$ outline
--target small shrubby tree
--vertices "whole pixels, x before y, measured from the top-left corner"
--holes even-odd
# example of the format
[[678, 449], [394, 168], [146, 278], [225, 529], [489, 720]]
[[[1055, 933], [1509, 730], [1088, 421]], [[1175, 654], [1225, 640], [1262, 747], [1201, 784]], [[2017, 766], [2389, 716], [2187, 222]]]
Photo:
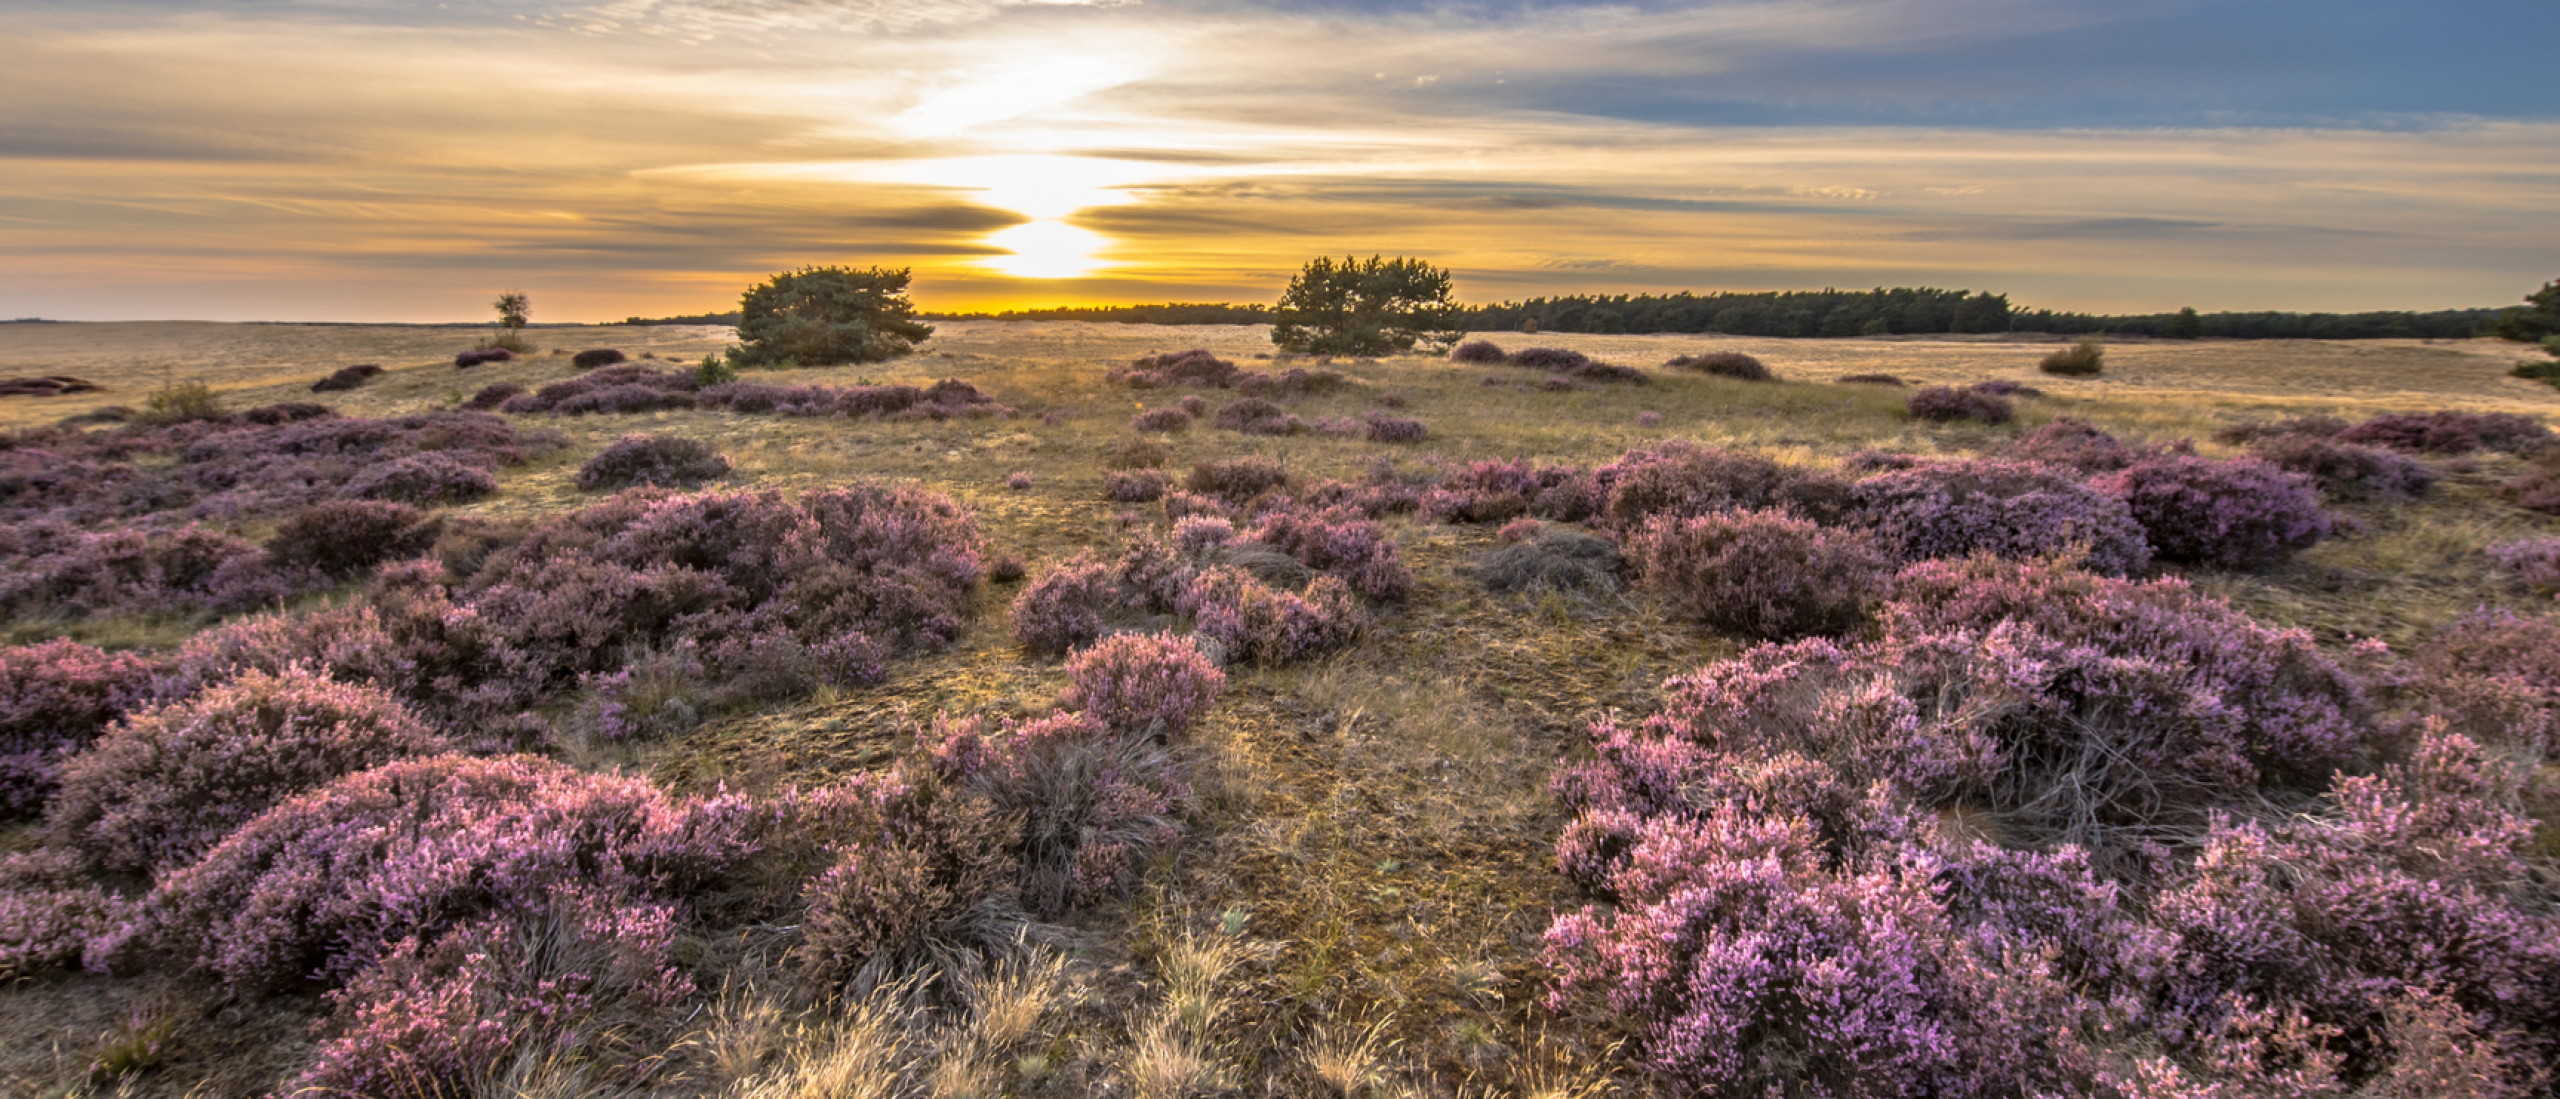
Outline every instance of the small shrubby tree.
[[1375, 256], [1366, 261], [1320, 257], [1308, 262], [1283, 293], [1272, 334], [1274, 344], [1289, 352], [1342, 355], [1377, 355], [1410, 350], [1419, 342], [1442, 348], [1457, 341], [1450, 272], [1419, 259], [1384, 260]]
[[885, 361], [906, 354], [932, 334], [932, 327], [918, 322], [906, 294], [911, 275], [908, 269], [814, 267], [779, 275], [744, 292], [738, 332], [742, 342], [727, 353], [733, 366], [774, 366], [787, 361], [806, 366]]

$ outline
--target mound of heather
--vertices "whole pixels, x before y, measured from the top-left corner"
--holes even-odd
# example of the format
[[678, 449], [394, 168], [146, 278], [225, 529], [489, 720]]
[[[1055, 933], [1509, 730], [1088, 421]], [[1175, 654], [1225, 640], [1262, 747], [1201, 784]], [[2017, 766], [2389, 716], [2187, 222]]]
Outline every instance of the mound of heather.
[[1985, 554], [2017, 560], [2075, 553], [2092, 569], [2118, 575], [2143, 570], [2153, 554], [2144, 531], [2125, 501], [2087, 486], [2062, 468], [1986, 458], [1914, 464], [1858, 480], [1851, 492], [1858, 512], [1886, 550], [1903, 561]]

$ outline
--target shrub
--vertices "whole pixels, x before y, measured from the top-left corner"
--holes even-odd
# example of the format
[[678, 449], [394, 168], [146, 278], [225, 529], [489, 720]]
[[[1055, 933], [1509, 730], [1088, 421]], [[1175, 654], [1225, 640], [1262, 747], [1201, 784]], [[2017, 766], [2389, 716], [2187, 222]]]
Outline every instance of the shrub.
[[1020, 867], [1013, 850], [1019, 837], [1019, 821], [1003, 815], [992, 801], [932, 782], [916, 783], [895, 776], [879, 783], [878, 823], [838, 848], [836, 863], [803, 887], [806, 910], [790, 960], [803, 980], [815, 988], [859, 992], [928, 955], [938, 944], [993, 945], [979, 924], [987, 901], [1010, 887]]
[[1102, 464], [1104, 470], [1118, 470], [1159, 467], [1171, 462], [1173, 455], [1171, 449], [1160, 441], [1141, 437], [1134, 437], [1123, 441], [1105, 454]]
[[1375, 256], [1366, 262], [1346, 257], [1340, 262], [1321, 256], [1307, 262], [1288, 285], [1273, 315], [1272, 340], [1283, 352], [1372, 356], [1410, 350], [1418, 341], [1440, 347], [1456, 341], [1455, 307], [1450, 298], [1452, 284], [1449, 272], [1420, 259], [1383, 260]]
[[1273, 547], [1317, 570], [1339, 578], [1353, 590], [1376, 600], [1401, 599], [1412, 587], [1412, 573], [1401, 561], [1396, 545], [1379, 524], [1337, 509], [1314, 514], [1282, 510], [1268, 514], [1248, 535], [1248, 541]]
[[2436, 473], [2423, 462], [2386, 450], [2308, 434], [2276, 434], [2250, 443], [2251, 454], [2282, 469], [2309, 477], [2322, 493], [2339, 500], [2403, 502], [2425, 495], [2436, 479]]
[[2316, 415], [2277, 421], [2242, 420], [2217, 430], [2213, 436], [2216, 441], [2231, 445], [2248, 445], [2264, 439], [2287, 435], [2303, 435], [2332, 439], [2352, 426], [2338, 418]]
[[48, 826], [57, 841], [82, 852], [93, 865], [113, 873], [149, 874], [183, 867], [271, 805], [344, 776], [398, 759], [446, 752], [451, 747], [378, 688], [338, 683], [305, 668], [290, 668], [280, 674], [253, 671], [178, 703], [133, 713], [63, 765], [61, 791], [48, 811]]
[[1475, 364], [1503, 362], [1507, 357], [1503, 349], [1487, 340], [1471, 340], [1456, 344], [1448, 355], [1451, 361]]
[[1664, 364], [1665, 368], [1687, 370], [1705, 374], [1747, 381], [1774, 381], [1777, 377], [1757, 358], [1741, 352], [1722, 351], [1693, 356], [1684, 355], [1673, 358]]
[[2523, 414], [2440, 411], [2429, 413], [2401, 413], [2380, 415], [2339, 432], [2334, 436], [2339, 442], [2366, 444], [2400, 451], [2443, 454], [2460, 454], [2486, 449], [2527, 455], [2553, 445], [2553, 434], [2540, 420]]
[[1191, 492], [1217, 497], [1237, 507], [1265, 492], [1285, 488], [1289, 481], [1288, 473], [1277, 460], [1258, 456], [1244, 456], [1236, 458], [1206, 461], [1196, 464], [1185, 479], [1186, 486]]
[[622, 437], [582, 465], [575, 480], [580, 488], [587, 491], [614, 490], [638, 486], [670, 488], [688, 487], [726, 475], [732, 469], [730, 461], [704, 440], [681, 436], [657, 436], [633, 434]]
[[2015, 560], [2076, 553], [2090, 570], [2111, 574], [2138, 572], [2149, 564], [2153, 549], [2129, 504], [2051, 467], [1989, 459], [1924, 463], [1862, 479], [1851, 490], [1857, 509], [1885, 551], [1902, 561], [1984, 554]]
[[282, 523], [265, 548], [270, 557], [285, 566], [314, 568], [332, 576], [344, 577], [387, 560], [421, 555], [434, 542], [438, 529], [411, 506], [384, 500], [338, 500], [312, 505]]
[[1534, 538], [1542, 531], [1545, 524], [1536, 518], [1522, 517], [1504, 524], [1497, 532], [1496, 536], [1498, 541], [1506, 545], [1515, 544]]
[[1544, 591], [1569, 592], [1616, 591], [1625, 562], [1616, 542], [1572, 528], [1548, 527], [1530, 539], [1480, 555], [1460, 570], [1494, 592]]
[[512, 361], [515, 352], [503, 347], [493, 347], [466, 351], [455, 354], [454, 364], [457, 369], [467, 369], [490, 363]]
[[1225, 518], [1211, 515], [1187, 515], [1174, 522], [1173, 533], [1176, 547], [1184, 554], [1197, 556], [1234, 541], [1238, 535], [1232, 523]]
[[352, 390], [361, 387], [383, 373], [383, 368], [376, 364], [360, 364], [340, 369], [312, 385], [312, 392], [332, 392]]
[[1197, 394], [1186, 394], [1179, 403], [1179, 407], [1189, 416], [1194, 419], [1209, 415], [1210, 411], [1207, 399]]
[[110, 653], [63, 638], [34, 645], [0, 648], [0, 822], [35, 817], [57, 789], [62, 761], [87, 746], [117, 717], [150, 699], [157, 664], [131, 654]]
[[1842, 518], [1849, 504], [1849, 486], [1824, 472], [1794, 469], [1758, 455], [1735, 450], [1705, 447], [1683, 440], [1668, 440], [1652, 447], [1631, 449], [1615, 461], [1592, 472], [1591, 483], [1606, 502], [1601, 511], [1606, 526], [1619, 531], [1632, 530], [1655, 515], [1690, 517], [1721, 510], [1785, 508], [1820, 522]]
[[2098, 488], [2123, 499], [2158, 555], [2165, 560], [2227, 568], [2256, 568], [2279, 564], [2330, 534], [2332, 524], [2308, 478], [2250, 457], [2218, 461], [2191, 456], [2172, 455], [2148, 458], [2095, 483]]
[[2523, 472], [2498, 486], [2500, 495], [2517, 507], [2546, 514], [2560, 515], [2560, 459], [2546, 457], [2537, 461]]
[[1104, 628], [1104, 614], [1117, 603], [1117, 591], [1110, 567], [1086, 550], [1058, 564], [1025, 587], [1011, 603], [1014, 637], [1031, 651], [1056, 655], [1099, 638]]
[[1838, 636], [1856, 628], [1887, 589], [1886, 561], [1865, 533], [1830, 531], [1782, 512], [1739, 510], [1689, 518], [1653, 517], [1629, 541], [1639, 575], [1688, 616], [1718, 630], [1757, 640], [1789, 640], [1811, 636]]
[[1570, 373], [1591, 363], [1589, 357], [1580, 352], [1558, 348], [1535, 347], [1525, 349], [1508, 357], [1507, 362], [1511, 365], [1560, 373]]
[[168, 384], [147, 395], [144, 408], [135, 418], [136, 422], [149, 425], [166, 426], [186, 423], [221, 420], [225, 414], [218, 397], [208, 385], [199, 381]]
[[1272, 589], [1239, 569], [1224, 566], [1205, 569], [1192, 578], [1182, 595], [1180, 610], [1194, 617], [1197, 633], [1218, 643], [1227, 659], [1273, 665], [1298, 661], [1349, 642], [1367, 623], [1354, 592], [1337, 577], [1319, 575], [1302, 594]]
[[1034, 481], [1028, 470], [1019, 470], [1011, 473], [1005, 479], [1006, 486], [1013, 491], [1028, 491], [1033, 485]]
[[2104, 347], [2098, 339], [2090, 338], [2073, 347], [2051, 353], [2039, 361], [2039, 369], [2048, 374], [2077, 377], [2099, 375], [2103, 369]]
[[549, 910], [564, 890], [580, 887], [626, 899], [671, 901], [720, 880], [753, 846], [748, 805], [739, 798], [678, 801], [641, 779], [585, 773], [535, 757], [477, 758], [449, 755], [390, 763], [281, 802], [231, 834], [197, 862], [162, 878], [153, 892], [165, 940], [196, 966], [241, 991], [287, 986], [316, 977], [335, 983], [371, 967], [402, 940], [431, 940], [483, 916], [535, 915]]
[[1288, 414], [1280, 406], [1258, 397], [1244, 397], [1217, 410], [1213, 421], [1217, 427], [1252, 434], [1281, 435], [1294, 434], [1303, 426], [1296, 417]]
[[1171, 486], [1171, 475], [1156, 469], [1137, 469], [1109, 472], [1104, 477], [1104, 491], [1107, 499], [1123, 503], [1151, 502], [1162, 498]]
[[1176, 838], [1191, 795], [1175, 757], [1145, 735], [1116, 732], [1089, 713], [1064, 712], [1006, 727], [991, 736], [983, 719], [939, 720], [929, 736], [944, 778], [993, 803], [1008, 817], [1021, 820], [1019, 900], [1034, 913], [1048, 917], [1121, 892], [1136, 879], [1150, 851]]
[[572, 369], [583, 371], [626, 362], [628, 358], [617, 349], [607, 348], [598, 348], [578, 352], [572, 358]]
[[1133, 431], [1175, 433], [1187, 430], [1194, 419], [1190, 413], [1179, 407], [1166, 407], [1147, 410], [1134, 417], [1130, 425]]
[[2499, 567], [2527, 585], [2543, 590], [2560, 589], [2560, 537], [2545, 536], [2514, 541], [2489, 547], [2487, 554]]
[[1141, 357], [1125, 368], [1116, 368], [1107, 375], [1107, 381], [1137, 388], [1150, 388], [1172, 384], [1189, 383], [1225, 388], [1233, 385], [1240, 372], [1233, 363], [1220, 359], [1208, 350], [1196, 348], [1180, 352]]
[[2006, 398], [1974, 390], [1939, 386], [1918, 389], [1906, 401], [1907, 412], [1915, 418], [1935, 422], [1974, 421], [1989, 424], [2007, 423], [2014, 418], [2014, 405]]
[[1421, 442], [1428, 432], [1425, 424], [1417, 419], [1388, 417], [1372, 415], [1365, 419], [1365, 433], [1368, 441], [1377, 443], [1400, 444]]
[[136, 903], [84, 881], [75, 864], [65, 859], [57, 869], [48, 852], [11, 855], [0, 860], [0, 980], [14, 981], [52, 970], [79, 967], [101, 972], [108, 970], [143, 933], [148, 921]]
[[1889, 374], [1867, 373], [1842, 375], [1834, 380], [1835, 384], [1868, 385], [1891, 387], [1901, 387], [1906, 384], [1899, 378]]
[[1018, 555], [1005, 554], [995, 558], [988, 566], [988, 578], [993, 583], [1011, 583], [1023, 579], [1026, 574], [1026, 567]]
[[497, 493], [499, 483], [484, 458], [470, 452], [432, 451], [398, 458], [368, 468], [348, 481], [343, 491], [350, 499], [383, 500], [416, 505], [454, 504], [471, 502]]
[[906, 354], [932, 334], [932, 327], [915, 321], [913, 307], [905, 295], [911, 276], [906, 269], [813, 267], [775, 276], [743, 293], [737, 334], [741, 342], [728, 351], [729, 361], [739, 368], [789, 363], [811, 366], [884, 361]]
[[583, 415], [595, 413], [630, 413], [695, 407], [698, 386], [692, 374], [663, 371], [628, 363], [596, 369], [585, 374], [543, 386], [531, 393], [507, 399], [499, 408], [510, 414], [553, 413], [563, 415]]
[[1115, 729], [1177, 739], [1214, 704], [1226, 678], [1188, 639], [1169, 633], [1143, 634], [1122, 633], [1104, 639], [1071, 655], [1065, 667], [1071, 682], [1060, 704], [1090, 715]]
[[1995, 379], [1976, 383], [1966, 388], [1974, 392], [2009, 398], [2041, 398], [2046, 394], [2041, 390], [2017, 381], [2005, 379]]
[[2131, 465], [2143, 452], [2139, 449], [2125, 444], [2093, 424], [2077, 417], [2063, 416], [2048, 422], [2001, 449], [2002, 456], [2016, 461], [2041, 463], [2076, 470], [2084, 475], [2119, 470]]

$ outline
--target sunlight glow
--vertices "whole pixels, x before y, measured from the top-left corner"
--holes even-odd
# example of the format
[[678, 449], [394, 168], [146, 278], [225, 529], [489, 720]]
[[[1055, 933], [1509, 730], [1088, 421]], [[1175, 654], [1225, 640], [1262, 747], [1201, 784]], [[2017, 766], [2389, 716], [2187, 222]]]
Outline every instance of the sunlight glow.
[[981, 262], [987, 268], [1012, 277], [1030, 279], [1058, 279], [1084, 276], [1105, 265], [1096, 254], [1110, 243], [1108, 237], [1055, 220], [1037, 220], [995, 232], [984, 239], [986, 244], [1006, 249], [1012, 254], [987, 258]]
[[1131, 64], [1114, 59], [1088, 56], [1055, 59], [1035, 64], [1007, 67], [930, 96], [890, 121], [896, 130], [913, 137], [948, 137], [982, 124], [1015, 119], [1066, 103], [1091, 93], [1137, 80], [1146, 74]]

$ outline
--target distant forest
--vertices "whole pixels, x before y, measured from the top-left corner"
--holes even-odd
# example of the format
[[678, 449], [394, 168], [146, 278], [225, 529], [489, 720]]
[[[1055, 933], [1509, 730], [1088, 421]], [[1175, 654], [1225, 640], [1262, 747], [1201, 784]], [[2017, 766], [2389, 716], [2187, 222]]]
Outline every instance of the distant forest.
[[[2104, 315], [2014, 308], [2006, 295], [1928, 288], [1880, 288], [1864, 291], [1834, 290], [1652, 295], [1581, 295], [1459, 307], [1452, 327], [1474, 332], [1556, 332], [1610, 334], [1697, 333], [1781, 337], [1836, 337], [1917, 334], [2027, 332], [2069, 335], [2100, 333], [2176, 338], [2289, 339], [2462, 338], [2480, 334], [2509, 311], [2494, 308], [2350, 313], [2247, 312]], [[928, 320], [1073, 321], [1169, 325], [1247, 325], [1271, 322], [1272, 306], [1219, 303], [1166, 303], [1120, 306], [1069, 307], [984, 313], [921, 314]], [[737, 313], [629, 320], [623, 324], [735, 324]]]

